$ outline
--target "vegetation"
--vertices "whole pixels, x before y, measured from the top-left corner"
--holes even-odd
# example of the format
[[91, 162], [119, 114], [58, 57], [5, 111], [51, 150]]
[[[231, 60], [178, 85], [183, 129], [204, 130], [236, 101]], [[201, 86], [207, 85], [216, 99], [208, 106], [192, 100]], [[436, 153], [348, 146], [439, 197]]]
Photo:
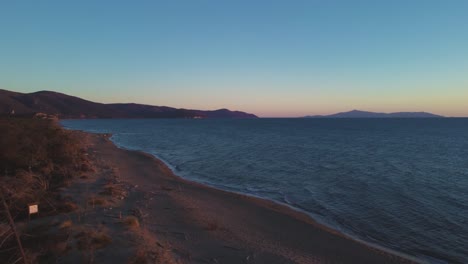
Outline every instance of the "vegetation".
[[75, 236], [78, 240], [78, 248], [82, 250], [88, 250], [88, 251], [102, 248], [106, 246], [112, 242], [112, 240], [105, 230], [86, 229]]
[[[118, 173], [115, 169], [95, 162], [95, 154], [84, 141], [90, 138], [78, 132], [73, 132], [62, 129], [54, 120], [29, 118], [0, 117], [0, 263], [39, 263], [76, 262], [77, 257], [84, 263], [102, 263], [102, 259], [113, 255], [115, 248], [122, 248], [132, 263], [155, 263], [157, 258], [166, 256], [162, 254], [168, 254], [162, 246], [157, 246], [155, 241], [142, 224], [142, 212], [138, 209], [131, 210], [133, 215], [122, 215], [122, 211], [128, 211], [130, 204], [122, 205], [123, 200], [129, 195], [129, 187], [117, 178]], [[31, 203], [39, 203], [40, 215], [27, 220], [28, 213], [27, 205]], [[126, 241], [136, 241], [131, 247]], [[123, 238], [114, 241], [115, 237]]]
[[42, 202], [41, 211], [53, 209], [54, 191], [75, 176], [81, 174], [87, 167], [87, 162], [84, 150], [80, 147], [79, 140], [70, 132], [63, 129], [53, 120], [10, 118], [0, 118], [0, 184], [1, 192], [8, 204], [12, 215], [22, 217], [26, 215], [27, 204], [35, 202]]

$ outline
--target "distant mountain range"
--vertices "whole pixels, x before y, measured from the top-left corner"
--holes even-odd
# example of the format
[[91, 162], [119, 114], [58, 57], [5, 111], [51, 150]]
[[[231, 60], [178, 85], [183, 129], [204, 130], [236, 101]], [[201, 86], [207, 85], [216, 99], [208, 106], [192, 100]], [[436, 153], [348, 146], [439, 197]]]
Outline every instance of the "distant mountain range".
[[304, 118], [443, 118], [443, 116], [437, 115], [431, 113], [423, 112], [406, 112], [384, 113], [372, 112], [356, 110], [354, 110], [347, 112], [342, 112], [334, 114], [328, 115], [323, 115], [307, 116]]
[[42, 113], [50, 115], [55, 115], [59, 118], [65, 119], [90, 118], [258, 118], [253, 114], [237, 111], [231, 111], [227, 109], [223, 109], [208, 111], [201, 110], [181, 109], [163, 106], [156, 106], [130, 103], [110, 104], [97, 103], [60, 93], [49, 91], [42, 91], [31, 93], [20, 93], [0, 89], [0, 115], [9, 115], [11, 114], [23, 116], [34, 115], [38, 113]]

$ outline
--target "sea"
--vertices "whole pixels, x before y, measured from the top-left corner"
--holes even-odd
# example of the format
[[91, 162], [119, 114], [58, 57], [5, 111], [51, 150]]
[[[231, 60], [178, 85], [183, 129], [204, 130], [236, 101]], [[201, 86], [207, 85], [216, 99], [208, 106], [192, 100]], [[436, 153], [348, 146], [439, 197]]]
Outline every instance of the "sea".
[[166, 162], [176, 174], [184, 178], [225, 190], [269, 199], [307, 213], [314, 219], [355, 239], [417, 258], [426, 263], [468, 263], [468, 119], [459, 118], [395, 119], [336, 119], [292, 118], [288, 119], [202, 119], [64, 120], [60, 122], [65, 128], [98, 133], [112, 133], [111, 141], [122, 148], [147, 152]]

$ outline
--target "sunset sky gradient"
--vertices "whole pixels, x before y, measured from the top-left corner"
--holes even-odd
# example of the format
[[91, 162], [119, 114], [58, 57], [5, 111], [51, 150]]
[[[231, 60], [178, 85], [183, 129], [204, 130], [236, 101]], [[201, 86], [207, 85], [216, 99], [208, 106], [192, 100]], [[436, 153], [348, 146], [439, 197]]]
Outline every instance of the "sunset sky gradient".
[[263, 117], [281, 117], [331, 113], [356, 109], [387, 112], [398, 111], [426, 111], [449, 116], [468, 116], [468, 1], [408, 1], [394, 0], [390, 1], [254, 0], [221, 1], [217, 0], [117, 1], [19, 1], [0, 2], [0, 88], [22, 92], [53, 90], [101, 102], [132, 102], [188, 108], [209, 109], [226, 108], [251, 112]]

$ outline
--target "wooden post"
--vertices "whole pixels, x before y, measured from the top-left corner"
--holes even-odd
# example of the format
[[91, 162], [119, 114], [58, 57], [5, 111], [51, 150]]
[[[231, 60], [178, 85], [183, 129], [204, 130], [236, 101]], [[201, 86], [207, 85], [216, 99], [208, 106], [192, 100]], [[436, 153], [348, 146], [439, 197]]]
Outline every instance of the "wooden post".
[[4, 198], [3, 193], [0, 193], [0, 194], [4, 208], [6, 212], [7, 218], [8, 216], [9, 223], [15, 235], [17, 243], [21, 253], [24, 263], [26, 264], [28, 263], [23, 247], [18, 233], [13, 219], [10, 213], [9, 208]]

